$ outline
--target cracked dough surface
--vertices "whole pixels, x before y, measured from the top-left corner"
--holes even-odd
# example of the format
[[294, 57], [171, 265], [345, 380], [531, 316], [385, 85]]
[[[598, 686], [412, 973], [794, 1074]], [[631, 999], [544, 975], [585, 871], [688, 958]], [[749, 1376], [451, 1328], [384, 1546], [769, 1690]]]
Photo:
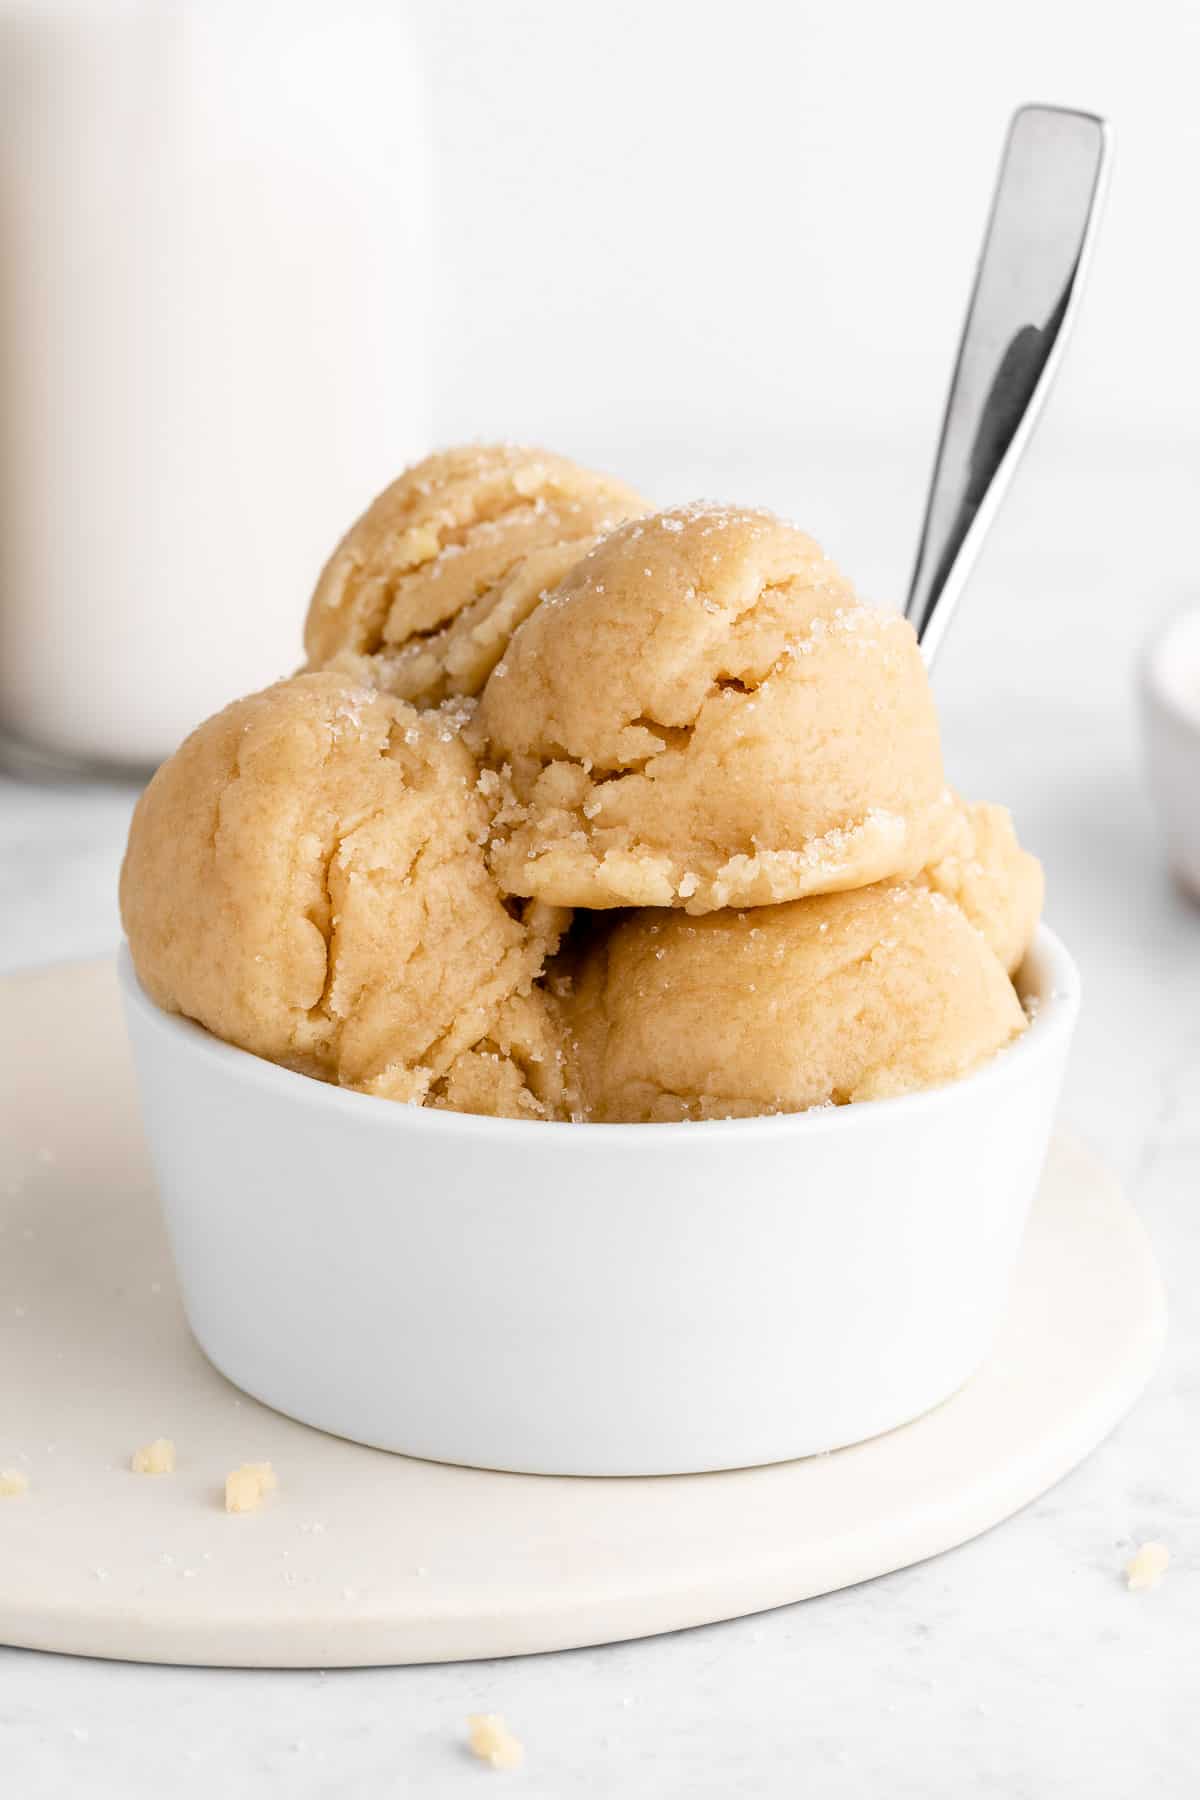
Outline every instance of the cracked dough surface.
[[690, 913], [783, 900], [917, 873], [953, 840], [957, 814], [944, 783], [935, 710], [914, 633], [905, 619], [863, 605], [813, 540], [765, 512], [696, 505], [627, 523], [595, 547], [520, 625], [482, 692], [477, 730], [507, 789], [491, 851], [492, 867], [508, 892], [599, 909], [623, 905], [684, 906]]
[[416, 704], [434, 706], [447, 697], [476, 695], [503, 654], [514, 629], [603, 532], [648, 509], [648, 504], [622, 483], [541, 450], [499, 445], [461, 447], [436, 454], [407, 470], [381, 494], [345, 535], [322, 572], [307, 614], [305, 644], [310, 669], [333, 665]]
[[574, 1071], [567, 1058], [565, 1026], [555, 998], [537, 986], [529, 994], [514, 994], [499, 1010], [485, 1038], [457, 1056], [444, 1076], [432, 1086], [427, 1104], [450, 1110], [517, 1118], [569, 1119], [578, 1115], [579, 1103]]
[[469, 1087], [471, 1110], [543, 1117], [557, 1110], [562, 1079], [554, 1017], [534, 982], [567, 919], [540, 904], [519, 910], [500, 895], [483, 859], [492, 810], [460, 731], [466, 708], [422, 712], [332, 672], [298, 676], [232, 705], [200, 727], [158, 772], [137, 805], [121, 876], [122, 917], [139, 979], [158, 1005], [191, 1018], [230, 1043], [312, 1075], [391, 1098], [456, 1106]]
[[606, 929], [602, 924], [579, 958], [568, 1014], [585, 1112], [600, 1122], [639, 1122], [748, 1116], [888, 1097], [949, 1081], [970, 1072], [1024, 1029], [1025, 1017], [1008, 976], [981, 934], [946, 896], [917, 883], [883, 883], [862, 889], [693, 919], [679, 912], [639, 911]]
[[1009, 974], [1014, 974], [1028, 949], [1039, 919], [1044, 897], [1044, 874], [1039, 860], [1020, 846], [1008, 808], [986, 803], [958, 804], [961, 822], [951, 849], [922, 873], [921, 880], [956, 903], [981, 932]]

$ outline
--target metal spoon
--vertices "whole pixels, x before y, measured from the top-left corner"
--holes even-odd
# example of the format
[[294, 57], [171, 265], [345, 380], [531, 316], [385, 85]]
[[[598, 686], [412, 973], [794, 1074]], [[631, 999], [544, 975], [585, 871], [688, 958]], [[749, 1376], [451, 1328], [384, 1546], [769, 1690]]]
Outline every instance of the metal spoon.
[[932, 662], [1050, 388], [1079, 299], [1082, 276], [1095, 235], [1110, 149], [1110, 130], [1102, 117], [1063, 108], [1029, 105], [1015, 112], [1007, 137], [946, 408], [917, 558], [905, 611], [916, 630], [927, 665]]

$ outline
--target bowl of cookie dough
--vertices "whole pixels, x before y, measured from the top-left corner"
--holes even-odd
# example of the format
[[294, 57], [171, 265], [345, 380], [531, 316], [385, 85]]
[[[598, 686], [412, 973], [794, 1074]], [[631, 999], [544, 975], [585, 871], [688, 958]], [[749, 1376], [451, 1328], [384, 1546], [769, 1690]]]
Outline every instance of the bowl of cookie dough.
[[698, 502], [657, 512], [625, 486], [542, 452], [504, 445], [446, 452], [404, 473], [351, 528], [322, 571], [308, 613], [305, 669], [203, 723], [156, 775], [136, 810], [122, 874], [122, 986], [149, 1142], [189, 1322], [213, 1363], [250, 1394], [316, 1427], [395, 1452], [494, 1469], [613, 1476], [735, 1468], [828, 1451], [916, 1418], [968, 1381], [993, 1342], [1043, 1160], [1078, 1004], [1078, 975], [1064, 945], [1041, 923], [1042, 876], [1002, 807], [966, 802], [947, 787], [933, 702], [911, 627], [863, 601], [809, 537], [766, 512]]

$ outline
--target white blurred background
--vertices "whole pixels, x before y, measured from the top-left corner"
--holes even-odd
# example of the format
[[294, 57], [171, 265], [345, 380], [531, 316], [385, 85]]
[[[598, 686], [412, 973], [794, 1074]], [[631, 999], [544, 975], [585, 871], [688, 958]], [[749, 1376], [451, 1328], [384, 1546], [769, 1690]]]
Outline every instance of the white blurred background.
[[947, 0], [781, 4], [776, 0], [500, 0], [415, 0], [413, 24], [427, 61], [436, 189], [438, 318], [432, 349], [438, 435], [505, 432], [546, 437], [649, 469], [693, 455], [730, 462], [890, 453], [925, 464], [935, 429], [1005, 125], [1018, 103], [1040, 100], [1107, 113], [1116, 125], [1118, 156], [1091, 294], [1055, 404], [1057, 441], [1075, 456], [1200, 439], [1200, 361], [1195, 342], [1200, 270], [1193, 226], [1200, 168], [1200, 9], [1190, 0], [1147, 0], [1136, 9], [1063, 0], [1012, 0], [994, 9]]

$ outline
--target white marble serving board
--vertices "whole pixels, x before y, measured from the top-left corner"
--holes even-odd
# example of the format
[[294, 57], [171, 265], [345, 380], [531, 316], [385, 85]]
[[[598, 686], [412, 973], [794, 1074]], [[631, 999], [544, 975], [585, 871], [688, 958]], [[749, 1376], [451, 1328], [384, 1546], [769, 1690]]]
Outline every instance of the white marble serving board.
[[[358, 1447], [298, 1425], [242, 1396], [203, 1359], [183, 1320], [148, 1170], [110, 964], [104, 961], [20, 974], [0, 983], [0, 1059], [9, 1073], [0, 1103], [0, 1466], [28, 1474], [28, 1494], [0, 1501], [0, 1642], [97, 1656], [218, 1665], [321, 1667], [480, 1658], [633, 1638], [782, 1605], [921, 1560], [991, 1527], [1045, 1490], [1090, 1452], [1134, 1402], [1158, 1358], [1166, 1319], [1160, 1281], [1143, 1229], [1105, 1168], [1074, 1142], [1056, 1143], [1029, 1230], [1005, 1329], [985, 1370], [950, 1402], [899, 1432], [829, 1456], [752, 1471], [657, 1479], [586, 1480], [505, 1475], [423, 1463]], [[273, 1462], [280, 1489], [258, 1514], [227, 1516], [220, 1500], [225, 1471], [246, 1460]], [[159, 1434], [177, 1441], [178, 1472], [154, 1479], [129, 1472], [131, 1450]]]

